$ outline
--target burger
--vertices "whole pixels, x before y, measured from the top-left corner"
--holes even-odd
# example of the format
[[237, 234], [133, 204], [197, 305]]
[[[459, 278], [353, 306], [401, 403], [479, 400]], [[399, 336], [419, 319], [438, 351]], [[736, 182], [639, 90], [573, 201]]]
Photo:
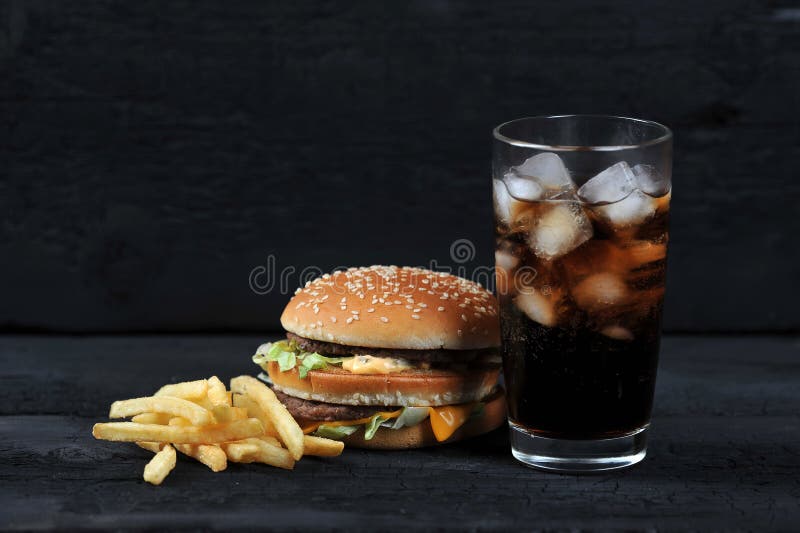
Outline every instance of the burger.
[[417, 268], [374, 265], [326, 274], [298, 289], [280, 317], [287, 339], [261, 345], [252, 360], [264, 370], [259, 376], [270, 385], [281, 402], [299, 422], [305, 433], [342, 440], [350, 446], [383, 449], [408, 449], [455, 441], [494, 430], [505, 421], [504, 395], [497, 383], [500, 371], [498, 310], [494, 296], [478, 284], [449, 274]]

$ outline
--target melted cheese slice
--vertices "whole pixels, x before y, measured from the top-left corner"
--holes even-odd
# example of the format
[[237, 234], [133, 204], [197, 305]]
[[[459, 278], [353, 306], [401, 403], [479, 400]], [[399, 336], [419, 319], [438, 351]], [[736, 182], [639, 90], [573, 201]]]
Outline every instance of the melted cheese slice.
[[[440, 442], [447, 440], [468, 420], [477, 403], [464, 404], [436, 407], [429, 407], [429, 418], [435, 438]], [[315, 422], [303, 428], [304, 434], [310, 434], [317, 430], [321, 425], [332, 426], [354, 426], [367, 424], [373, 417], [361, 418], [362, 419], [326, 422]], [[391, 412], [380, 412], [376, 414], [387, 420], [393, 419], [400, 416], [402, 409]]]
[[354, 374], [387, 374], [406, 370], [412, 367], [410, 363], [404, 359], [384, 357], [377, 357], [369, 355], [357, 355], [342, 362], [342, 368]]
[[466, 422], [475, 407], [475, 403], [437, 407], [429, 407], [430, 421], [433, 431], [437, 441], [441, 442], [447, 439], [459, 428]]

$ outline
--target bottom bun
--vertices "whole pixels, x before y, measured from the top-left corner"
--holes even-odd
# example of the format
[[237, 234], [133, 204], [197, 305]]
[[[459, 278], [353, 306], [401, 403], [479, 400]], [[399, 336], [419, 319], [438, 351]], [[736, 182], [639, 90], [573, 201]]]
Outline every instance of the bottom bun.
[[396, 450], [418, 448], [450, 443], [477, 436], [492, 431], [503, 424], [506, 416], [505, 399], [503, 390], [499, 388], [497, 392], [487, 400], [481, 415], [472, 418], [463, 425], [450, 437], [443, 441], [437, 441], [428, 419], [414, 426], [396, 429], [380, 427], [371, 440], [365, 440], [363, 426], [352, 434], [342, 439], [346, 446], [369, 449]]

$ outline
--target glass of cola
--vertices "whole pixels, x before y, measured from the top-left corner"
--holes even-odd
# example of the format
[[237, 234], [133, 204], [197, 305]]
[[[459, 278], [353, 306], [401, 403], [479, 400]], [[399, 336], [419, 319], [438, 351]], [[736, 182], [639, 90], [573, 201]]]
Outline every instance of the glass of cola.
[[496, 285], [500, 307], [504, 370], [513, 456], [529, 466], [564, 472], [587, 472], [623, 468], [644, 459], [656, 377], [665, 279], [671, 181], [672, 135], [669, 129], [655, 122], [621, 117], [593, 115], [527, 117], [502, 124], [494, 129], [493, 178], [496, 248]]

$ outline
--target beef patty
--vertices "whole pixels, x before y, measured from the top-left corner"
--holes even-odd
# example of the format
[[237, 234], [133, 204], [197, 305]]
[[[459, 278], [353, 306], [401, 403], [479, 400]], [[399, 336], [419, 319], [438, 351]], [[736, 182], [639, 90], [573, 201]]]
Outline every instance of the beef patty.
[[287, 331], [287, 338], [296, 342], [303, 351], [315, 352], [328, 356], [372, 355], [376, 357], [394, 357], [416, 362], [440, 363], [464, 362], [482, 359], [489, 359], [499, 357], [499, 352], [497, 348], [491, 348], [472, 350], [424, 349], [401, 349], [375, 348], [352, 346], [321, 341], [305, 338]]
[[274, 392], [279, 400], [295, 418], [317, 421], [330, 421], [359, 419], [370, 417], [379, 411], [394, 411], [398, 407], [366, 406], [358, 406], [328, 403], [293, 397], [273, 388]]

